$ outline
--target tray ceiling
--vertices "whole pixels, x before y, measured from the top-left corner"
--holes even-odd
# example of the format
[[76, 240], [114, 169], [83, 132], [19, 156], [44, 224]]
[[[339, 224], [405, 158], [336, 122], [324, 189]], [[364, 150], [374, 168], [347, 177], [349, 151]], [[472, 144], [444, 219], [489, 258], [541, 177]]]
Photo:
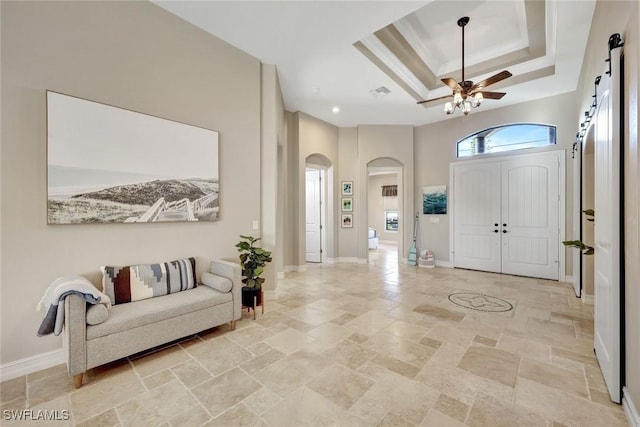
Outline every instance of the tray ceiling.
[[[404, 124], [419, 125], [452, 118], [443, 113], [441, 103], [417, 105], [416, 100], [446, 95], [451, 91], [439, 81], [443, 76], [461, 80], [461, 33], [456, 21], [463, 16], [470, 16], [470, 21], [465, 30], [465, 78], [478, 81], [506, 68], [514, 75], [490, 88], [508, 92], [502, 100], [487, 100], [477, 112], [576, 90], [594, 8], [596, 1], [498, 0], [462, 1], [441, 0], [432, 1], [154, 1], [157, 5], [267, 63], [277, 65], [286, 110], [302, 111], [338, 126], [347, 127], [363, 124]], [[331, 112], [336, 105], [340, 113]]]

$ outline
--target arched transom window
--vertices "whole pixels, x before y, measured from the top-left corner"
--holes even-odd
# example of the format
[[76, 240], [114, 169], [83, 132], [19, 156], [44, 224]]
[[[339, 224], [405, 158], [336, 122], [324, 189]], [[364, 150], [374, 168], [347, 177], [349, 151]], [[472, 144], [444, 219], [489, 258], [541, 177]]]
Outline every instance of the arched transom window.
[[547, 146], [556, 144], [556, 126], [526, 123], [518, 123], [499, 126], [485, 129], [468, 136], [457, 142], [457, 157], [468, 157], [483, 154], [503, 152], [529, 148]]

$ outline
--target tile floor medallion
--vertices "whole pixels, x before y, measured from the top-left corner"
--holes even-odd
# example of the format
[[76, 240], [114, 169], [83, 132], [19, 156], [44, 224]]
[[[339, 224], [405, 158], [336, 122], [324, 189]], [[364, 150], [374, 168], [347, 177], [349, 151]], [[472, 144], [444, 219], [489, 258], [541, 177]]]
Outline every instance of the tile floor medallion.
[[453, 293], [448, 296], [449, 301], [461, 307], [480, 311], [491, 312], [504, 312], [513, 310], [513, 305], [507, 301], [499, 298], [487, 295], [472, 293]]
[[[234, 332], [226, 324], [160, 348], [88, 371], [83, 387], [76, 390], [62, 365], [0, 383], [0, 425], [5, 426], [245, 426], [288, 427], [308, 426], [555, 427], [628, 427], [622, 406], [611, 403], [593, 351], [593, 307], [575, 298], [570, 284], [543, 280], [446, 268], [425, 269], [398, 264], [396, 247], [384, 245], [370, 252], [369, 264], [309, 264], [306, 272], [290, 273], [278, 283], [277, 295], [268, 302], [265, 314], [244, 314]], [[6, 416], [23, 410], [50, 411], [68, 417], [55, 421], [14, 421]]]

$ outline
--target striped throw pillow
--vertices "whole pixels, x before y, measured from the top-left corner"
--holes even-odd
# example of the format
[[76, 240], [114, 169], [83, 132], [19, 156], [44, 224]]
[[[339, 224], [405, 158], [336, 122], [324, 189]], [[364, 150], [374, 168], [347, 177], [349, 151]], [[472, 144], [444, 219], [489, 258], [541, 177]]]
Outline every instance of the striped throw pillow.
[[134, 265], [121, 267], [111, 266], [101, 266], [102, 276], [103, 292], [110, 297], [113, 304], [119, 304], [131, 302], [191, 289], [196, 287], [195, 270], [195, 258], [187, 258], [163, 263]]

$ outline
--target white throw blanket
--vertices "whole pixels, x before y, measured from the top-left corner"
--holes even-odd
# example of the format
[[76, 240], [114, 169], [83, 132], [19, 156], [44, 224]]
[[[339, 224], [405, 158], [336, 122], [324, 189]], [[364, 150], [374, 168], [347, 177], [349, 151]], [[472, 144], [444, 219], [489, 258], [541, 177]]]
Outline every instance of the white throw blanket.
[[79, 295], [88, 302], [92, 304], [102, 304], [106, 305], [108, 310], [111, 306], [111, 302], [108, 296], [103, 293], [84, 277], [77, 275], [71, 275], [58, 278], [49, 285], [37, 307], [39, 311], [47, 310], [46, 314], [38, 331], [37, 335], [42, 336], [50, 334], [60, 335], [64, 322], [64, 300], [68, 294], [75, 294]]

